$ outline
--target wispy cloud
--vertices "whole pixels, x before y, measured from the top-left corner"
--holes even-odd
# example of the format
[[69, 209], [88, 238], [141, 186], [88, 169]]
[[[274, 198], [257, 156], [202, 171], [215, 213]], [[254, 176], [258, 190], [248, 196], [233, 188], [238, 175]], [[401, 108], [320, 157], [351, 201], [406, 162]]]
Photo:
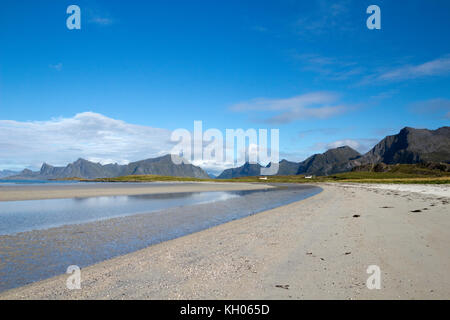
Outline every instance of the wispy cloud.
[[449, 55], [417, 65], [412, 65], [404, 66], [391, 70], [382, 74], [377, 78], [380, 80], [388, 80], [392, 81], [410, 79], [414, 79], [422, 77], [432, 76], [445, 75], [450, 73], [450, 55]]
[[341, 81], [353, 78], [364, 74], [365, 69], [352, 60], [333, 57], [329, 57], [316, 54], [303, 54], [293, 53], [292, 58], [300, 63], [303, 71], [311, 71], [318, 74], [327, 80]]
[[443, 119], [450, 119], [450, 100], [442, 98], [435, 98], [437, 99], [432, 99], [424, 101], [417, 102], [410, 105], [410, 110], [415, 113], [419, 114], [432, 116], [436, 116]]
[[2, 152], [0, 158], [0, 168], [5, 169], [9, 168], [28, 167], [36, 169], [44, 162], [56, 165], [64, 165], [75, 160], [80, 157], [93, 161], [104, 163], [118, 162], [123, 163], [161, 155], [169, 153], [173, 145], [170, 141], [170, 130], [132, 124], [119, 120], [113, 119], [97, 113], [87, 112], [78, 114], [71, 118], [61, 118], [44, 121], [23, 122], [8, 120], [0, 120], [0, 148]]
[[90, 18], [90, 22], [98, 25], [104, 26], [108, 26], [112, 24], [113, 24], [114, 21], [112, 19], [104, 17], [95, 17], [91, 19]]
[[297, 34], [302, 36], [319, 35], [326, 32], [345, 31], [351, 30], [349, 15], [352, 3], [348, 0], [333, 1], [333, 3], [323, 0], [315, 1], [316, 7], [312, 12], [307, 13], [303, 13], [301, 17], [294, 23], [294, 29]]
[[330, 57], [317, 54], [299, 54], [295, 52], [290, 56], [300, 64], [301, 69], [305, 71], [311, 71], [319, 75], [321, 79], [338, 81], [347, 80], [355, 80], [357, 85], [364, 85], [397, 82], [422, 78], [442, 76], [450, 75], [450, 54], [432, 60], [417, 64], [402, 64], [390, 67], [384, 66], [372, 66], [373, 72], [366, 66], [362, 66], [355, 59], [351, 59], [340, 57]]
[[327, 92], [315, 92], [284, 99], [275, 99], [259, 98], [251, 100], [247, 102], [241, 102], [230, 107], [231, 110], [237, 112], [261, 112], [265, 111], [278, 113], [262, 121], [269, 123], [278, 124], [290, 123], [297, 120], [314, 119], [324, 119], [344, 113], [351, 108], [338, 102], [338, 94]]
[[54, 64], [50, 64], [49, 66], [50, 68], [55, 70], [57, 71], [61, 71], [63, 67], [63, 65], [60, 61], [60, 63]]

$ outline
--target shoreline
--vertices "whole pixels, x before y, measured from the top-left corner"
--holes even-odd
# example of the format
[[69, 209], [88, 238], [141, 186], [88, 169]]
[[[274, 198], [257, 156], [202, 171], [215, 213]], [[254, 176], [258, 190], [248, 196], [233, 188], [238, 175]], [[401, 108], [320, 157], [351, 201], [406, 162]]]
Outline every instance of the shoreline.
[[[212, 227], [300, 200], [321, 192], [321, 188], [302, 185], [258, 190], [218, 192], [220, 195], [211, 201], [202, 201], [217, 192], [194, 193], [173, 193], [137, 196], [128, 196], [82, 199], [44, 200], [16, 202], [0, 202], [0, 224], [0, 292], [52, 277], [64, 273], [68, 265], [77, 265], [82, 268], [122, 255], [127, 254], [169, 240], [204, 230]], [[161, 207], [161, 203], [166, 203], [167, 207]]]
[[147, 194], [170, 193], [198, 192], [219, 191], [235, 191], [258, 190], [274, 188], [268, 184], [236, 183], [224, 182], [220, 183], [202, 182], [163, 182], [141, 183], [121, 183], [113, 182], [111, 183], [96, 183], [56, 185], [48, 184], [38, 185], [10, 185], [4, 186], [0, 185], [0, 201], [17, 201], [34, 200], [95, 197], [108, 196], [142, 195]]
[[[325, 184], [321, 193], [309, 198], [179, 238], [165, 242], [82, 269], [82, 289], [70, 291], [65, 288], [66, 274], [1, 293], [0, 299], [450, 299], [450, 233], [449, 198], [415, 193]], [[368, 290], [365, 284], [367, 266], [380, 265], [382, 277], [381, 290]]]

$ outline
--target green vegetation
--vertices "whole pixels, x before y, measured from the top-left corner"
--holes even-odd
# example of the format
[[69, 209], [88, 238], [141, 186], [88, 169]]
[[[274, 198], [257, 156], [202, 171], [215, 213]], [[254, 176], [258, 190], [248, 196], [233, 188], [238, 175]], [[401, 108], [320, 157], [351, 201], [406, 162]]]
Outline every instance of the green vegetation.
[[245, 182], [279, 183], [309, 183], [332, 182], [341, 182], [364, 183], [385, 183], [408, 184], [450, 184], [450, 176], [440, 177], [426, 177], [414, 175], [401, 177], [393, 175], [388, 175], [384, 173], [377, 173], [371, 172], [364, 175], [354, 175], [346, 173], [333, 175], [334, 176], [325, 176], [315, 177], [311, 179], [307, 179], [303, 176], [276, 176], [270, 177], [266, 180], [260, 180], [259, 177], [250, 177], [238, 178], [223, 180], [215, 180], [218, 181]]
[[70, 178], [77, 180], [85, 182], [145, 182], [178, 181], [182, 182], [193, 181], [216, 181], [212, 179], [205, 179], [189, 177], [164, 176], [160, 175], [129, 175], [127, 176], [123, 176], [111, 178], [87, 179]]
[[186, 177], [163, 176], [157, 175], [131, 175], [112, 178], [90, 179], [68, 178], [63, 180], [75, 180], [91, 182], [159, 182], [163, 181], [172, 182], [206, 181], [211, 182], [236, 182], [259, 183], [307, 183], [330, 182], [378, 183], [431, 184], [450, 184], [450, 172], [443, 171], [438, 169], [425, 167], [420, 165], [402, 165], [389, 166], [388, 172], [358, 171], [346, 172], [328, 176], [319, 176], [308, 179], [303, 175], [269, 176], [263, 178], [258, 176], [234, 178], [230, 179], [206, 179]]

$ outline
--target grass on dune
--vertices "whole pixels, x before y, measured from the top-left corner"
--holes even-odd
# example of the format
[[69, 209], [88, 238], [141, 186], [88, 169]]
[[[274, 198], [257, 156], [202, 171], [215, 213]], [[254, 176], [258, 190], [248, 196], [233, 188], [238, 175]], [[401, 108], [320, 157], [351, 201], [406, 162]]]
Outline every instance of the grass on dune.
[[111, 178], [87, 179], [76, 179], [80, 181], [91, 182], [150, 182], [179, 181], [216, 181], [212, 179], [204, 179], [189, 177], [162, 176], [158, 175], [130, 175], [128, 176], [123, 176]]
[[229, 179], [206, 179], [187, 177], [161, 176], [159, 175], [132, 175], [110, 178], [90, 179], [68, 178], [62, 180], [75, 180], [93, 182], [168, 182], [187, 182], [191, 181], [208, 182], [236, 182], [259, 183], [301, 183], [334, 182], [376, 183], [421, 184], [450, 184], [450, 172], [442, 171], [438, 169], [432, 169], [418, 165], [401, 164], [390, 166], [387, 172], [359, 171], [354, 171], [336, 174], [328, 176], [319, 176], [308, 179], [303, 175], [273, 176], [268, 176], [263, 179], [259, 176], [244, 177]]
[[310, 179], [306, 179], [304, 175], [276, 176], [267, 176], [267, 180], [257, 176], [228, 179], [205, 179], [186, 177], [160, 176], [158, 175], [138, 175], [124, 176], [112, 178], [90, 179], [80, 179], [72, 178], [75, 180], [93, 182], [184, 182], [236, 182], [259, 183], [307, 183], [330, 182], [343, 182], [366, 183], [385, 183], [408, 184], [450, 184], [450, 173], [445, 173], [442, 175], [429, 175], [400, 172], [348, 172], [327, 176], [320, 176]]

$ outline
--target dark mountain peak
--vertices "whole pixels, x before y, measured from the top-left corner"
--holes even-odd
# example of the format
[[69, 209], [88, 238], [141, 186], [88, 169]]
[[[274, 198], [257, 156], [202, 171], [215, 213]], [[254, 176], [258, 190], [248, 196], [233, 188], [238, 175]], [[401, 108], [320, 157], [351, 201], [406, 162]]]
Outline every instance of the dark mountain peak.
[[227, 169], [222, 172], [217, 178], [220, 179], [228, 179], [247, 176], [260, 176], [261, 166], [260, 164], [256, 163], [245, 162], [242, 166], [234, 168]]
[[83, 158], [79, 158], [74, 162], [71, 164], [77, 164], [90, 163], [94, 164], [94, 162], [92, 162]]
[[53, 168], [53, 166], [45, 162], [44, 162], [41, 167], [41, 170], [48, 168]]
[[20, 172], [9, 170], [0, 170], [0, 178], [4, 178], [16, 175]]
[[[279, 162], [279, 166], [277, 175], [296, 175], [299, 168], [299, 163], [286, 160], [287, 159], [284, 159]], [[266, 167], [270, 167], [271, 163], [268, 163], [270, 164]]]
[[[341, 146], [334, 149], [338, 150], [346, 150], [357, 151], [355, 150], [349, 146], [345, 145], [343, 146]], [[329, 149], [332, 150], [333, 150], [333, 149]]]
[[405, 126], [407, 127], [402, 128], [400, 131], [400, 133], [405, 132], [410, 132], [418, 130], [420, 130], [412, 127]]
[[357, 158], [361, 156], [359, 152], [348, 146], [343, 146], [331, 149], [321, 154], [316, 154], [308, 158], [304, 161], [299, 164], [299, 168], [297, 174], [304, 174], [327, 175], [347, 171], [350, 169], [348, 166], [349, 161]]
[[46, 163], [47, 162], [44, 162], [41, 167], [40, 171], [38, 172], [43, 175], [47, 175], [51, 173], [55, 170], [55, 167], [51, 165]]
[[350, 152], [356, 155], [360, 155], [360, 153], [349, 146], [345, 145], [346, 146], [342, 146], [330, 149], [325, 152], [325, 154], [335, 153]]
[[286, 159], [283, 159], [278, 163], [282, 164], [280, 163], [295, 163], [297, 162], [290, 161]]
[[367, 153], [362, 157], [356, 161], [355, 165], [367, 164], [371, 163], [373, 164], [381, 162], [388, 164], [397, 164], [395, 163], [412, 164], [422, 162], [450, 162], [450, 132], [449, 127], [442, 127], [436, 130], [420, 129], [406, 127], [400, 130], [398, 134], [385, 137]]
[[450, 127], [448, 126], [443, 126], [445, 127], [438, 128], [438, 129], [434, 131], [434, 133], [444, 135], [450, 135]]
[[[159, 163], [157, 162], [164, 163], [172, 163], [172, 157], [180, 159], [182, 158], [176, 155], [167, 154], [167, 155], [160, 156], [158, 157], [141, 160], [132, 163]], [[187, 160], [183, 159], [183, 163], [189, 163]]]
[[[193, 165], [184, 159], [182, 163], [178, 165], [173, 162], [171, 153], [157, 158], [148, 159], [131, 163], [125, 167], [124, 174], [122, 175], [135, 175], [150, 174], [170, 176], [195, 177], [198, 178], [208, 178], [207, 174], [204, 170], [199, 167]], [[177, 156], [174, 156], [179, 158], [181, 161], [181, 158]]]
[[177, 165], [171, 161], [171, 154], [155, 158], [134, 162], [127, 165], [111, 164], [102, 165], [101, 163], [96, 163], [80, 158], [64, 167], [54, 167], [44, 162], [39, 172], [25, 171], [16, 176], [17, 178], [38, 179], [55, 179], [76, 177], [89, 179], [117, 177], [118, 176], [144, 174], [204, 178], [208, 178], [208, 175], [201, 168], [188, 163]]
[[348, 146], [342, 146], [340, 147], [339, 147], [327, 150], [326, 152], [322, 154], [324, 157], [330, 161], [339, 162], [351, 160], [360, 157], [361, 155], [359, 152]]

